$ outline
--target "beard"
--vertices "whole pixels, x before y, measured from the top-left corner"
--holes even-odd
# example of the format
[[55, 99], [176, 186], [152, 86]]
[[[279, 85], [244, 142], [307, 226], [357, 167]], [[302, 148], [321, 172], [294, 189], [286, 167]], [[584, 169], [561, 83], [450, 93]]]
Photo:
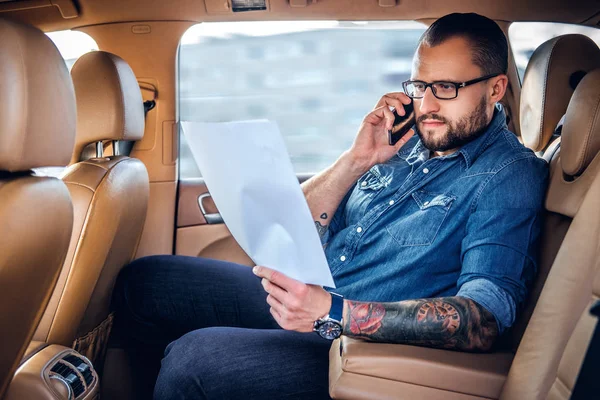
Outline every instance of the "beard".
[[[483, 96], [477, 107], [468, 115], [463, 117], [454, 123], [441, 116], [434, 114], [426, 114], [419, 117], [416, 122], [415, 127], [416, 132], [425, 147], [431, 151], [441, 152], [459, 148], [484, 134], [488, 124], [486, 112], [486, 100]], [[435, 138], [436, 132], [432, 130], [420, 131], [419, 124], [425, 120], [436, 120], [445, 123], [447, 130], [440, 138]]]

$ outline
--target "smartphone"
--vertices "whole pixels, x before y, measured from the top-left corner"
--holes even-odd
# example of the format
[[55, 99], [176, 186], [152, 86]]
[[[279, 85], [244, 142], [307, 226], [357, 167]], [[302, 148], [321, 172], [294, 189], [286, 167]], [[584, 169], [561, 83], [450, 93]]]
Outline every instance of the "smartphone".
[[389, 145], [394, 146], [411, 128], [415, 122], [414, 107], [411, 99], [411, 103], [407, 105], [403, 105], [405, 114], [404, 116], [399, 116], [396, 110], [393, 111], [395, 118], [393, 125], [391, 130], [388, 130]]

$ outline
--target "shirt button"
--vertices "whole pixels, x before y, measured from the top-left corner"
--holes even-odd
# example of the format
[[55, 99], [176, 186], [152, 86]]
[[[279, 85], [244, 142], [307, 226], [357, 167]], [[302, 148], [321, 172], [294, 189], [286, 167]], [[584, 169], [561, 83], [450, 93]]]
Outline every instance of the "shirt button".
[[362, 185], [363, 187], [367, 185], [367, 183], [368, 182], [364, 181], [361, 183], [361, 187]]
[[346, 259], [346, 257], [345, 256], [341, 256], [340, 259], [340, 261], [344, 262]]
[[355, 230], [359, 233], [362, 232], [362, 227], [359, 227]]
[[388, 204], [391, 205], [395, 204], [394, 203], [394, 200], [390, 200]]
[[429, 170], [428, 168], [424, 168], [422, 172], [425, 174], [426, 174], [430, 171]]

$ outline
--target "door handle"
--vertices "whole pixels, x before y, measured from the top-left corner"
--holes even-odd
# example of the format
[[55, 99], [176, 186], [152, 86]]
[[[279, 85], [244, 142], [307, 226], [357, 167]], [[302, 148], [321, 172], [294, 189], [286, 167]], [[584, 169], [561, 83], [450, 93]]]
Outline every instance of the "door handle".
[[211, 197], [211, 194], [207, 192], [202, 194], [198, 197], [198, 204], [202, 214], [209, 225], [210, 224], [221, 224], [224, 222], [220, 213], [207, 213], [203, 204], [203, 199]]

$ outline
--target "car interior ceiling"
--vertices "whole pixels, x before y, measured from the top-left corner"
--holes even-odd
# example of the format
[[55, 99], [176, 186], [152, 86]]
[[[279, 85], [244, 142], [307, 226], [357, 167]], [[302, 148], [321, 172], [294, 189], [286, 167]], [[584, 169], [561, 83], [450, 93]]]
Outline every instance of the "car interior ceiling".
[[[182, 0], [149, 2], [141, 0], [0, 0], [0, 20], [16, 21], [15, 35], [32, 35], [32, 48], [46, 49], [44, 42], [19, 24], [30, 25], [42, 31], [78, 30], [91, 36], [101, 50], [84, 71], [84, 57], [63, 90], [74, 84], [78, 116], [91, 126], [81, 133], [81, 120], [75, 138], [53, 126], [53, 146], [72, 156], [69, 173], [60, 182], [51, 181], [60, 224], [53, 220], [45, 223], [75, 230], [71, 241], [59, 236], [42, 247], [53, 254], [19, 248], [18, 257], [33, 251], [33, 264], [52, 258], [53, 263], [43, 278], [28, 270], [33, 285], [25, 292], [27, 313], [14, 312], [0, 317], [0, 321], [18, 320], [19, 337], [8, 337], [0, 363], [0, 399], [93, 399], [99, 396], [116, 400], [135, 398], [131, 382], [137, 379], [122, 349], [106, 347], [113, 317], [107, 309], [115, 276], [129, 260], [155, 254], [188, 254], [225, 259], [252, 266], [252, 260], [238, 247], [224, 224], [210, 224], [209, 216], [218, 212], [213, 202], [201, 203], [207, 189], [202, 179], [180, 181], [178, 173], [179, 130], [178, 79], [179, 44], [184, 33], [194, 24], [208, 22], [320, 20], [361, 21], [418, 21], [427, 26], [437, 18], [452, 12], [477, 12], [495, 20], [508, 37], [509, 24], [520, 21], [540, 21], [576, 24], [600, 29], [600, 6], [596, 0], [508, 0], [503, 2], [474, 0], [377, 0], [349, 2], [345, 0], [266, 0], [266, 11], [232, 12], [231, 0]], [[509, 127], [522, 142], [548, 161], [551, 175], [545, 208], [539, 277], [535, 283], [525, 312], [494, 353], [473, 354], [390, 344], [373, 344], [345, 338], [334, 341], [330, 354], [330, 395], [337, 399], [403, 398], [424, 399], [567, 399], [572, 392], [597, 320], [587, 312], [600, 295], [600, 269], [597, 265], [600, 222], [597, 200], [600, 196], [600, 111], [591, 106], [600, 99], [600, 51], [591, 40], [567, 35], [535, 50], [524, 77], [537, 75], [543, 87], [522, 85], [513, 56], [509, 50], [509, 87], [503, 101], [509, 117]], [[98, 133], [93, 129], [103, 115], [126, 115], [132, 126]], [[10, 170], [7, 180], [22, 178], [23, 171], [49, 165], [47, 160], [34, 160]], [[98, 95], [104, 86], [93, 86], [98, 74], [114, 75], [113, 86], [120, 87], [104, 97]], [[551, 84], [582, 72], [581, 83], [569, 90], [557, 89]], [[98, 205], [80, 187], [107, 190], [106, 202]], [[75, 110], [75, 99], [60, 92], [60, 96], [42, 94], [43, 101], [59, 101]], [[82, 217], [94, 206], [103, 217], [93, 226], [84, 225]], [[130, 108], [118, 106], [120, 96], [146, 107], [131, 117]], [[107, 222], [113, 213], [124, 217], [113, 224], [119, 233], [107, 239]], [[63, 384], [70, 374], [81, 380], [79, 391], [72, 395], [73, 385]], [[115, 188], [99, 188], [108, 174], [118, 183]], [[103, 176], [85, 160], [101, 158]], [[5, 180], [3, 157], [0, 148], [0, 194]], [[72, 199], [74, 218], [64, 207], [67, 192]], [[0, 279], [25, 275], [21, 272], [3, 273], [0, 267]], [[93, 237], [87, 245], [80, 239], [87, 228]], [[59, 80], [62, 76], [49, 69], [47, 80]], [[539, 111], [531, 121], [523, 118], [532, 108]], [[570, 300], [565, 306], [556, 302], [557, 295]], [[40, 83], [41, 90], [57, 90], [52, 85]], [[124, 65], [120, 70], [105, 66], [114, 62]], [[562, 136], [555, 127], [563, 115]], [[112, 243], [120, 243], [119, 251], [110, 251]], [[75, 131], [73, 119], [63, 124]], [[55, 57], [44, 55], [44, 61], [56, 62]], [[72, 140], [77, 150], [72, 155]]]

